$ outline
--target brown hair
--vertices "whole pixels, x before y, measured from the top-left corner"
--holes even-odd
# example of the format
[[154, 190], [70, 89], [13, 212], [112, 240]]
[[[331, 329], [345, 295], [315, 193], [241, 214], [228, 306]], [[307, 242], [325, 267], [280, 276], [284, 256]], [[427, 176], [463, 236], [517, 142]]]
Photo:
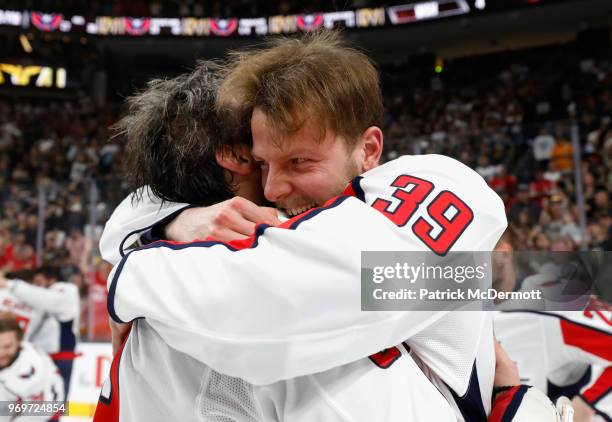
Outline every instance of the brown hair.
[[363, 53], [347, 45], [337, 31], [319, 31], [296, 38], [281, 38], [270, 41], [265, 49], [231, 53], [231, 67], [219, 91], [218, 108], [227, 126], [242, 127], [249, 124], [253, 109], [258, 108], [264, 113], [273, 132], [281, 138], [298, 131], [308, 118], [321, 123], [320, 140], [324, 137], [325, 131], [329, 129], [344, 137], [349, 146], [353, 146], [360, 135], [370, 126], [381, 126], [383, 109], [378, 71], [370, 58]]
[[243, 137], [238, 140], [230, 139], [219, 123], [215, 109], [218, 88], [221, 80], [222, 67], [218, 62], [200, 61], [192, 72], [183, 74], [171, 79], [156, 79], [149, 82], [146, 89], [126, 99], [127, 112], [114, 127], [115, 136], [125, 141], [124, 169], [127, 180], [132, 190], [136, 192], [134, 199], [139, 199], [146, 192], [143, 186], [148, 185], [151, 192], [164, 201], [183, 202], [200, 205], [211, 205], [235, 196], [231, 185], [226, 181], [224, 169], [216, 162], [215, 153], [220, 146], [247, 140], [249, 134], [242, 134], [237, 131], [232, 135]]
[[2, 316], [0, 319], [0, 333], [15, 331], [18, 339], [20, 342], [23, 338], [23, 331], [14, 316]]

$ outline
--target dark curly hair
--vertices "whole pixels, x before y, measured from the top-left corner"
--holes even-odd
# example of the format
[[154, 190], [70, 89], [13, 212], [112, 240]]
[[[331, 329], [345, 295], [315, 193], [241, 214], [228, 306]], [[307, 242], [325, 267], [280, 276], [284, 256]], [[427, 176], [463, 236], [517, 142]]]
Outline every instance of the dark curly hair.
[[136, 192], [134, 199], [140, 199], [147, 184], [153, 193], [164, 201], [183, 202], [200, 205], [211, 205], [235, 196], [231, 186], [227, 181], [223, 168], [219, 166], [215, 158], [215, 152], [219, 146], [231, 143], [229, 131], [223, 130], [215, 110], [217, 91], [222, 78], [222, 65], [211, 61], [200, 61], [193, 72], [170, 79], [156, 79], [149, 82], [145, 90], [127, 99], [127, 112], [114, 127], [117, 136], [125, 141], [126, 145], [123, 165], [127, 180], [132, 190]]

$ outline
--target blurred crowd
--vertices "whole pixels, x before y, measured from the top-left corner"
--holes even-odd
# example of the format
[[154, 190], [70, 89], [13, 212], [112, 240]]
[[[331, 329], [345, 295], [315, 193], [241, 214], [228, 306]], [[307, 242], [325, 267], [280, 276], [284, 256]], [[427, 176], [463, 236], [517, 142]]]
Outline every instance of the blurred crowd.
[[[586, 59], [571, 46], [558, 46], [462, 59], [437, 64], [437, 74], [422, 73], [416, 63], [403, 63], [383, 69], [385, 93], [393, 93], [386, 98], [385, 137], [387, 160], [403, 154], [439, 153], [455, 157], [476, 170], [504, 200], [509, 220], [518, 236], [519, 248], [523, 250], [574, 250], [584, 246], [590, 249], [611, 250], [612, 229], [610, 188], [612, 181], [612, 60], [608, 58]], [[576, 196], [574, 153], [580, 153], [581, 159], [578, 168], [582, 180], [586, 219], [586, 235], [580, 230], [580, 214]], [[572, 128], [578, 138], [579, 151], [575, 151], [572, 142]]]
[[[611, 249], [612, 123], [612, 61], [607, 59], [581, 59], [565, 47], [539, 49], [460, 59], [438, 64], [437, 72], [421, 59], [381, 67], [386, 109], [384, 124], [386, 160], [405, 154], [439, 153], [455, 157], [476, 170], [502, 198], [522, 250], [544, 250]], [[120, 164], [122, 146], [109, 140], [109, 128], [117, 119], [120, 104], [98, 106], [86, 98], [59, 102], [37, 100], [0, 100], [0, 270], [5, 272], [32, 269], [44, 264], [60, 267], [62, 279], [78, 284], [83, 295], [104, 299], [104, 286], [111, 267], [100, 260], [97, 244], [103, 225], [113, 208], [127, 193], [121, 179]], [[581, 230], [576, 195], [574, 154], [578, 152], [582, 155], [578, 169], [583, 182], [586, 234]], [[577, 130], [579, 151], [575, 151], [572, 141], [572, 127]], [[85, 325], [92, 319], [83, 314], [82, 320]], [[86, 315], [88, 301], [82, 301]]]
[[[116, 106], [97, 107], [90, 100], [57, 102], [41, 101], [0, 101], [0, 270], [6, 273], [24, 270], [32, 270], [46, 264], [59, 268], [62, 280], [70, 281], [79, 286], [82, 296], [88, 295], [89, 285], [95, 284], [104, 289], [110, 267], [97, 257], [96, 240], [113, 208], [124, 196], [118, 171], [121, 146], [108, 141], [108, 128], [116, 119]], [[80, 318], [85, 325], [88, 318]]]

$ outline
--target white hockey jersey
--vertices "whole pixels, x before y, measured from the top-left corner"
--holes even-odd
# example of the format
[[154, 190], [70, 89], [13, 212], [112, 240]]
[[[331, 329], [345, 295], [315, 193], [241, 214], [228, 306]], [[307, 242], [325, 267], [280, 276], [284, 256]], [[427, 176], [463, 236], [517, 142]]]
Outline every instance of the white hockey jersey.
[[175, 215], [191, 205], [187, 204], [167, 202], [163, 202], [145, 187], [140, 201], [136, 201], [131, 194], [119, 204], [105, 225], [99, 244], [100, 252], [103, 259], [108, 262], [114, 264], [118, 263], [125, 254], [129, 247], [138, 242], [141, 234], [166, 219], [170, 219]]
[[11, 293], [7, 287], [0, 290], [0, 310], [4, 312], [9, 312], [15, 315], [17, 321], [24, 332], [24, 340], [29, 341], [39, 347], [46, 351], [38, 342], [38, 339], [42, 341], [45, 337], [42, 331], [45, 331], [44, 327], [47, 316], [43, 310], [36, 309], [21, 301]]
[[128, 338], [114, 359], [109, 378], [103, 388], [94, 418], [94, 422], [119, 422], [136, 421], [161, 422], [173, 420], [179, 421], [224, 422], [310, 422], [314, 421], [339, 422], [370, 422], [374, 421], [399, 422], [407, 420], [446, 422], [456, 421], [453, 409], [415, 364], [404, 348], [392, 366], [382, 369], [365, 359], [320, 373], [300, 377], [263, 386], [255, 386], [241, 379], [220, 374], [201, 362], [169, 347], [145, 320], [136, 320]]
[[454, 160], [439, 155], [403, 157], [373, 170], [354, 181], [343, 196], [334, 199], [324, 206], [290, 220], [278, 228], [259, 226], [251, 240], [226, 243], [212, 241], [189, 243], [157, 242], [126, 255], [115, 268], [109, 279], [109, 312], [116, 321], [129, 321], [142, 317], [169, 345], [218, 371], [260, 385], [270, 384], [344, 366], [370, 355], [391, 367], [402, 352], [398, 345], [404, 341], [439, 377], [458, 406], [456, 410], [458, 419], [485, 420], [490, 408], [494, 361], [491, 320], [486, 313], [453, 312], [360, 312], [360, 254], [362, 250], [432, 250], [439, 254], [452, 250], [491, 250], [505, 228], [506, 221], [502, 202], [476, 173]]
[[40, 313], [41, 312], [53, 319], [44, 323], [37, 336], [44, 345], [44, 349], [47, 353], [54, 354], [61, 352], [74, 352], [78, 336], [80, 309], [78, 288], [74, 284], [65, 282], [56, 282], [48, 288], [39, 287], [20, 280], [11, 280], [10, 285], [10, 291], [17, 300]]
[[[8, 367], [0, 370], [0, 401], [10, 402], [23, 401], [64, 401], [63, 381], [56, 367], [47, 354], [37, 349], [28, 342], [22, 342], [17, 359]], [[36, 421], [48, 420], [50, 417], [30, 417], [22, 416], [15, 419], [17, 421]]]
[[522, 381], [545, 391], [553, 398], [562, 394], [571, 397], [578, 394], [605, 420], [612, 420], [612, 306], [593, 299], [584, 311], [543, 312], [539, 311], [517, 311], [496, 313], [494, 320], [495, 334], [513, 360], [517, 362]]

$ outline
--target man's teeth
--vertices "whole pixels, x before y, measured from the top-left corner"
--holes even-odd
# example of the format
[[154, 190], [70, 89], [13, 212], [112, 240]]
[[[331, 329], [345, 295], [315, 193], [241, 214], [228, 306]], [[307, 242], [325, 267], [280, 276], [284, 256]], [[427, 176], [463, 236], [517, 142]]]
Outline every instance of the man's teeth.
[[287, 214], [292, 217], [300, 214], [316, 206], [316, 204], [312, 203], [307, 205], [286, 210]]

